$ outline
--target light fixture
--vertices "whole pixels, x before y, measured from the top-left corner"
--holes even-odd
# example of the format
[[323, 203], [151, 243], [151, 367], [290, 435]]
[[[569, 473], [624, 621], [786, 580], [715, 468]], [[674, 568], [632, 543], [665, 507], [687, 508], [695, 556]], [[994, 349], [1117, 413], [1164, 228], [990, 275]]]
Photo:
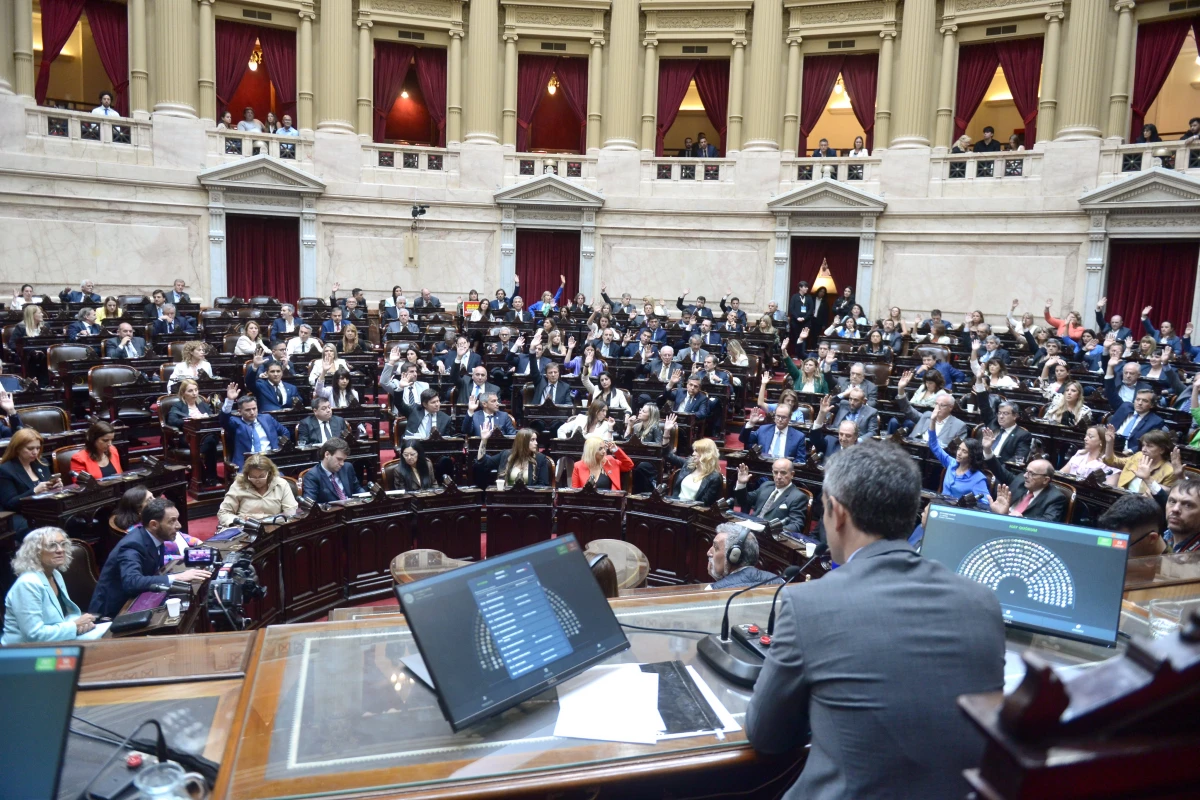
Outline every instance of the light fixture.
[[409, 95], [407, 91], [408, 90], [402, 90], [400, 94], [401, 98], [406, 99], [408, 99]]
[[250, 71], [257, 71], [263, 59], [262, 51], [256, 40], [255, 48], [252, 52], [247, 66]]
[[839, 74], [834, 87], [833, 92], [838, 95], [842, 94], [844, 91], [843, 83], [840, 74]]
[[553, 73], [547, 87], [548, 94], [554, 95], [556, 92], [559, 85], [559, 82], [556, 75]]

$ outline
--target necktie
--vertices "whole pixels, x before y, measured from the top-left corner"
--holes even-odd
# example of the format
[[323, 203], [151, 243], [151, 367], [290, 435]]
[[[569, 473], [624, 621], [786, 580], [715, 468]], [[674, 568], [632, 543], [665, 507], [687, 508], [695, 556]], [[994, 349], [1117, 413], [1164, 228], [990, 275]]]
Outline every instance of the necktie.
[[274, 391], [277, 403], [282, 407], [284, 403], [284, 398], [280, 387], [281, 386], [277, 385], [274, 387]]
[[254, 439], [252, 452], [264, 452], [267, 448], [267, 437], [264, 428], [257, 420], [254, 424]]
[[331, 473], [330, 478], [336, 495], [339, 500], [346, 500], [346, 495], [338, 479], [337, 475]]
[[426, 412], [424, 420], [422, 424], [422, 433], [424, 438], [428, 438], [430, 436], [432, 427], [432, 415], [428, 412]]
[[1002, 430], [1000, 437], [996, 441], [993, 451], [998, 457], [1001, 452], [1004, 444], [1008, 436], [1008, 430]]
[[410, 406], [415, 405], [414, 394], [414, 390], [412, 386], [410, 386], [407, 391], [406, 404]]
[[545, 403], [550, 396], [553, 390], [553, 384], [547, 384], [542, 396], [539, 404]]
[[1010, 510], [1010, 515], [1015, 516], [1022, 516], [1030, 504], [1033, 498], [1033, 493], [1026, 493], [1026, 494], [1017, 505]]
[[132, 345], [133, 344], [129, 344], [125, 346], [126, 356], [130, 358], [135, 358], [136, 354], [135, 350]]
[[485, 414], [485, 427], [494, 425], [494, 416], [491, 414]]
[[776, 428], [771, 450], [772, 455], [777, 459], [783, 457], [787, 437], [786, 430], [781, 432]]
[[769, 509], [773, 508], [781, 492], [777, 487], [771, 494], [764, 505], [759, 509], [759, 517], [766, 513]]
[[169, 334], [173, 333], [173, 323], [169, 322], [167, 324], [167, 333]]
[[1131, 434], [1140, 418], [1138, 414], [1130, 414], [1126, 421], [1118, 432], [1120, 435], [1128, 437]]
[[332, 438], [329, 427], [328, 422], [323, 421], [321, 422], [322, 434], [322, 444], [329, 439]]
[[681, 406], [680, 411], [682, 413], [687, 413], [689, 410], [691, 402], [691, 396], [686, 396]]

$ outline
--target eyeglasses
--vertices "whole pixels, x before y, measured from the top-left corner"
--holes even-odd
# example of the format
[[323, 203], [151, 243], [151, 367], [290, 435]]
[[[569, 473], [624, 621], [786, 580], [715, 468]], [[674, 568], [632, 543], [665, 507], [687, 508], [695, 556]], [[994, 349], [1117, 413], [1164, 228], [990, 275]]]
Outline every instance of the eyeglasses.
[[44, 550], [52, 552], [65, 552], [68, 546], [66, 542], [52, 542], [54, 543], [45, 544], [43, 547]]

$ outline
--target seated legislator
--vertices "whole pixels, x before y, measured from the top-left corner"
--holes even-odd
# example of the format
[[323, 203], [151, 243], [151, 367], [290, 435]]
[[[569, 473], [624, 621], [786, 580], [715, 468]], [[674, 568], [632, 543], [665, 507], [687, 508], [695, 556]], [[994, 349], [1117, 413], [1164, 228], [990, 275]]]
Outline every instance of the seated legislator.
[[353, 467], [345, 462], [350, 455], [350, 445], [343, 439], [334, 438], [327, 441], [319, 447], [320, 463], [306, 472], [303, 482], [303, 496], [319, 504], [324, 504], [345, 500], [354, 494], [363, 491]]
[[123, 310], [118, 303], [117, 298], [113, 296], [105, 297], [103, 308], [97, 309], [96, 316], [97, 322], [101, 322], [108, 321], [110, 325], [119, 320], [124, 314]]
[[865, 365], [861, 362], [855, 362], [850, 369], [849, 378], [838, 378], [836, 391], [838, 399], [846, 399], [853, 388], [859, 388], [865, 393], [867, 404], [874, 407], [877, 403], [878, 388], [875, 383], [865, 378]]
[[312, 326], [306, 323], [301, 323], [297, 329], [297, 335], [287, 341], [287, 353], [291, 356], [299, 356], [305, 358], [319, 357], [321, 353], [321, 341], [313, 335]]
[[564, 439], [571, 438], [577, 432], [581, 430], [585, 438], [594, 435], [609, 440], [613, 439], [613, 427], [616, 421], [608, 415], [608, 407], [599, 401], [592, 401], [588, 406], [586, 412], [575, 415], [559, 427], [556, 438]]
[[1067, 497], [1050, 483], [1055, 470], [1050, 460], [1038, 459], [1028, 462], [1023, 475], [1013, 475], [994, 455], [992, 449], [996, 436], [988, 429], [983, 434], [983, 447], [984, 463], [994, 474], [998, 482], [996, 497], [991, 504], [991, 510], [996, 513], [1052, 522], [1065, 522], [1067, 508]]
[[706, 589], [717, 590], [744, 587], [774, 579], [781, 583], [783, 579], [779, 576], [757, 568], [760, 551], [755, 535], [746, 527], [732, 523], [723, 523], [717, 526], [713, 541], [708, 551], [708, 570], [713, 582]]
[[476, 456], [475, 472], [477, 485], [489, 485], [503, 477], [506, 487], [521, 482], [530, 487], [551, 487], [551, 460], [538, 451], [537, 431], [527, 428], [518, 429], [510, 449], [490, 455], [486, 453], [486, 442], [494, 433], [494, 427], [485, 427], [481, 432], [481, 441]]
[[85, 443], [83, 448], [71, 456], [70, 468], [73, 473], [80, 474], [86, 472], [96, 479], [123, 473], [117, 449], [113, 445], [116, 430], [109, 422], [98, 420], [90, 425], [85, 434]]
[[173, 392], [180, 380], [187, 378], [198, 381], [201, 375], [211, 378], [215, 376], [211, 365], [206, 359], [207, 345], [201, 341], [188, 341], [181, 346], [182, 360], [175, 364], [167, 384], [167, 392]]
[[429, 387], [419, 395], [420, 406], [407, 412], [407, 422], [404, 436], [405, 440], [425, 440], [429, 438], [435, 428], [442, 436], [448, 435], [452, 422], [451, 417], [441, 411], [441, 401], [437, 390]]
[[253, 391], [262, 412], [268, 414], [287, 409], [295, 405], [300, 399], [299, 391], [294, 385], [284, 382], [282, 363], [274, 361], [267, 363], [264, 355], [260, 352], [255, 355], [253, 361], [246, 369], [246, 384]]
[[163, 317], [162, 308], [166, 301], [166, 296], [164, 290], [153, 290], [151, 297], [151, 302], [143, 305], [143, 312], [146, 322], [151, 323]]
[[28, 643], [67, 641], [94, 629], [94, 616], [84, 613], [69, 596], [62, 575], [69, 566], [71, 559], [71, 545], [63, 530], [53, 527], [42, 527], [29, 532], [24, 538], [12, 561], [12, 567], [16, 580], [5, 597], [5, 613], [3, 634], [0, 638], [0, 646]]
[[633, 412], [625, 396], [624, 392], [617, 388], [610, 373], [606, 371], [600, 372], [594, 382], [586, 371], [581, 375], [581, 382], [585, 390], [589, 392], [592, 400], [603, 402], [609, 410], [619, 410], [629, 414]]
[[772, 481], [763, 480], [755, 491], [748, 490], [751, 475], [748, 464], [739, 464], [734, 497], [744, 513], [769, 521], [781, 521], [785, 531], [801, 531], [807, 518], [808, 497], [793, 485], [794, 467], [788, 458], [775, 459], [772, 465]]
[[90, 280], [85, 280], [81, 282], [79, 291], [72, 291], [66, 288], [59, 294], [59, 299], [64, 303], [90, 303], [97, 306], [102, 305], [102, 297], [94, 292], [94, 283]]
[[340, 368], [350, 373], [350, 368], [346, 361], [339, 357], [336, 345], [330, 341], [323, 345], [321, 358], [312, 360], [309, 372], [308, 379], [310, 385], [315, 385], [319, 379], [323, 379], [327, 383], [332, 382], [333, 377]]
[[[14, 433], [0, 461], [0, 508], [6, 511], [19, 512], [21, 499], [37, 494], [58, 490], [62, 485], [61, 477], [40, 460], [43, 446], [42, 434], [26, 426]], [[14, 532], [20, 533], [28, 529], [29, 524], [22, 514], [17, 513], [10, 519]]]
[[1097, 520], [1097, 527], [1102, 530], [1126, 533], [1129, 537], [1127, 561], [1127, 571], [1132, 559], [1151, 557], [1170, 554], [1171, 550], [1161, 535], [1167, 524], [1162, 507], [1151, 497], [1135, 494], [1121, 497], [1108, 508]]
[[[168, 414], [167, 425], [182, 430], [187, 419], [202, 419], [212, 417], [215, 413], [210, 404], [200, 396], [199, 387], [196, 381], [186, 378], [178, 381], [177, 394], [181, 402], [171, 406]], [[213, 434], [205, 434], [200, 443], [204, 472], [202, 479], [203, 485], [212, 485], [219, 481], [217, 469], [220, 447], [220, 436]]]
[[171, 581], [185, 582], [211, 577], [207, 570], [190, 569], [168, 575], [160, 574], [164, 561], [165, 544], [174, 541], [180, 527], [178, 509], [172, 502], [164, 498], [155, 498], [148, 503], [142, 512], [141, 525], [135, 527], [121, 539], [105, 561], [88, 612], [97, 617], [112, 617], [119, 613], [126, 602], [144, 592], [169, 590]]
[[423, 442], [415, 441], [406, 444], [402, 449], [397, 463], [389, 466], [385, 472], [385, 485], [392, 490], [411, 492], [429, 490], [437, 488], [435, 471], [432, 461], [425, 455]]
[[760, 446], [762, 457], [772, 459], [785, 458], [797, 463], [806, 463], [806, 440], [803, 432], [788, 425], [792, 415], [792, 408], [785, 404], [777, 404], [773, 416], [774, 424], [759, 426], [751, 443]]
[[773, 642], [745, 714], [746, 736], [755, 750], [770, 754], [790, 752], [811, 741], [807, 763], [786, 798], [949, 798], [966, 796], [970, 789], [962, 772], [980, 764], [985, 742], [956, 704], [962, 694], [1002, 691], [1004, 681], [1005, 631], [999, 603], [990, 588], [956, 575], [937, 562], [920, 557], [906, 542], [919, 509], [921, 480], [918, 468], [904, 450], [885, 443], [868, 442], [848, 450], [826, 466], [823, 487], [824, 525], [833, 561], [841, 565], [820, 580], [794, 584], [782, 590]]
[[636, 441], [646, 444], [662, 444], [662, 428], [658, 406], [652, 403], [647, 403], [642, 405], [632, 423], [629, 427], [627, 439], [631, 441]]
[[332, 439], [344, 439], [347, 425], [344, 419], [333, 414], [332, 401], [328, 397], [318, 396], [313, 399], [313, 413], [300, 422], [297, 427], [297, 444], [303, 447], [308, 447], [320, 445]]
[[930, 451], [944, 468], [944, 475], [940, 493], [957, 500], [969, 494], [974, 494], [978, 505], [985, 508], [989, 507], [991, 499], [986, 477], [981, 469], [983, 458], [983, 450], [980, 442], [972, 438], [962, 438], [954, 458], [944, 451], [933, 429], [927, 431], [926, 438]]
[[1104, 464], [1121, 470], [1116, 482], [1117, 487], [1130, 492], [1154, 496], [1162, 492], [1164, 496], [1179, 478], [1170, 460], [1170, 455], [1175, 445], [1174, 435], [1164, 430], [1149, 430], [1142, 436], [1140, 449], [1127, 458], [1116, 456], [1114, 452], [1115, 429], [1113, 425], [1107, 425]]
[[712, 404], [707, 396], [702, 390], [702, 382], [700, 376], [696, 374], [690, 375], [687, 379], [684, 389], [676, 388], [681, 378], [681, 372], [675, 372], [671, 376], [666, 389], [660, 399], [660, 403], [670, 402], [676, 413], [694, 414], [697, 420], [702, 420], [708, 417], [711, 411]]
[[414, 322], [411, 321], [409, 311], [405, 308], [401, 308], [395, 311], [395, 317], [387, 326], [385, 330], [385, 334], [390, 335], [419, 335], [421, 331], [419, 326]]
[[118, 324], [117, 335], [104, 341], [104, 358], [123, 359], [141, 358], [146, 355], [147, 349], [145, 338], [135, 336], [132, 324], [127, 321], [123, 321]]
[[96, 321], [96, 313], [94, 308], [85, 307], [78, 312], [75, 320], [67, 328], [66, 336], [69, 341], [75, 341], [82, 337], [98, 337], [105, 331]]
[[0, 439], [10, 438], [14, 432], [22, 428], [24, 424], [16, 410], [13, 395], [0, 387]]
[[270, 338], [273, 345], [280, 342], [285, 343], [297, 333], [297, 328], [301, 323], [295, 314], [295, 307], [288, 303], [282, 303], [280, 309], [280, 316], [271, 323]]
[[175, 305], [167, 303], [162, 306], [162, 317], [154, 322], [152, 326], [152, 333], [155, 337], [177, 333], [195, 333], [195, 328], [192, 319], [186, 316], [177, 317]]
[[511, 416], [500, 409], [499, 395], [492, 390], [478, 397], [472, 396], [468, 401], [468, 413], [461, 418], [462, 433], [466, 436], [479, 436], [484, 428], [489, 426], [497, 430], [504, 436], [515, 436], [517, 431]]
[[869, 404], [861, 387], [852, 387], [845, 398], [839, 401], [835, 410], [833, 409], [832, 396], [828, 395], [822, 398], [817, 419], [812, 428], [823, 427], [836, 431], [844, 420], [852, 422], [860, 432], [860, 442], [873, 437], [879, 432], [879, 416], [876, 408]]
[[292, 516], [297, 512], [298, 504], [290, 485], [279, 473], [277, 467], [270, 458], [259, 454], [254, 454], [247, 457], [238, 475], [234, 480], [222, 501], [217, 513], [219, 525], [223, 528], [235, 526], [239, 520], [253, 519], [257, 520], [270, 519], [280, 516]]
[[150, 491], [143, 486], [135, 486], [125, 491], [110, 517], [110, 524], [123, 532], [127, 533], [135, 526], [140, 524], [142, 511], [154, 496]]
[[905, 394], [905, 390], [913, 375], [913, 371], [907, 371], [901, 376], [896, 388], [896, 404], [907, 420], [913, 422], [913, 428], [909, 438], [918, 441], [923, 441], [927, 432], [933, 428], [943, 448], [948, 446], [954, 439], [963, 437], [969, 432], [965, 423], [952, 415], [957, 403], [950, 394], [938, 394], [934, 399], [933, 410], [921, 413], [911, 407]]
[[622, 490], [621, 474], [634, 471], [634, 463], [617, 444], [598, 436], [591, 436], [586, 439], [581, 460], [575, 462], [572, 473], [572, 488], [581, 489], [589, 480], [593, 481], [596, 489], [618, 491]]
[[[232, 382], [227, 389], [227, 396], [218, 415], [227, 435], [227, 448], [230, 453], [230, 461], [240, 468], [247, 453], [261, 453], [278, 449], [281, 439], [287, 438], [285, 429], [268, 414], [259, 415], [256, 397], [252, 395], [239, 396], [239, 386]], [[238, 416], [230, 415], [236, 402]]]
[[1127, 449], [1136, 452], [1140, 447], [1141, 440], [1148, 431], [1167, 427], [1165, 421], [1153, 411], [1155, 394], [1152, 389], [1139, 389], [1132, 403], [1128, 402], [1121, 402], [1115, 391], [1111, 390], [1111, 382], [1106, 379], [1106, 393], [1110, 406], [1113, 410], [1108, 421], [1114, 429], [1116, 434], [1124, 437]]
[[[679, 469], [671, 487], [670, 498], [686, 501], [692, 501], [708, 506], [720, 499], [723, 491], [723, 483], [719, 465], [719, 452], [714, 442], [706, 437], [694, 442], [692, 455], [688, 458], [679, 457], [669, 444], [664, 445], [664, 455], [668, 463]], [[664, 422], [664, 441], [669, 442], [676, 422], [673, 414]]]
[[1023, 462], [1027, 459], [1034, 439], [1029, 431], [1019, 426], [1019, 408], [1015, 403], [1004, 401], [993, 407], [990, 394], [985, 386], [977, 382], [971, 401], [980, 412], [985, 422], [984, 429], [992, 431], [996, 436], [995, 445], [993, 451], [1002, 462], [1013, 461]]
[[456, 401], [458, 405], [467, 404], [471, 398], [479, 399], [484, 393], [500, 393], [500, 388], [494, 384], [488, 382], [488, 369], [479, 363], [471, 369], [469, 374], [464, 374], [457, 383], [457, 390]]

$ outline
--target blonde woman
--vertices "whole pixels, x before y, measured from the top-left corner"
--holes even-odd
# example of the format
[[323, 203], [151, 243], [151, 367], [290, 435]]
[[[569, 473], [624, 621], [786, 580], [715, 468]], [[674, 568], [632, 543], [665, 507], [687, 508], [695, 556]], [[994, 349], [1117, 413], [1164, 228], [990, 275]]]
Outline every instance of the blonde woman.
[[269, 346], [262, 340], [259, 323], [253, 320], [249, 320], [244, 325], [242, 334], [237, 341], [234, 348], [234, 355], [251, 356], [255, 354], [258, 349], [269, 350]]
[[241, 471], [227, 492], [218, 510], [218, 522], [223, 529], [236, 525], [238, 519], [268, 519], [282, 515], [291, 516], [296, 513], [298, 505], [290, 485], [281, 477], [275, 464], [267, 457], [261, 454], [250, 454], [246, 458]]
[[664, 424], [664, 456], [669, 463], [678, 468], [678, 472], [672, 485], [670, 497], [686, 501], [693, 501], [709, 507], [720, 499], [723, 488], [722, 479], [719, 470], [719, 452], [715, 443], [707, 437], [693, 442], [691, 458], [684, 458], [676, 455], [670, 443], [671, 439], [670, 434], [677, 424], [673, 413]]
[[116, 298], [112, 296], [105, 298], [103, 307], [96, 311], [96, 322], [112, 321], [123, 317], [123, 311], [120, 307]]
[[353, 324], [348, 323], [343, 326], [340, 350], [341, 354], [354, 354], [364, 352], [364, 348], [359, 336], [358, 327]]
[[320, 378], [324, 378], [326, 383], [331, 383], [334, 375], [340, 369], [350, 372], [350, 367], [338, 354], [336, 345], [330, 342], [323, 345], [321, 359], [314, 359], [311, 365], [308, 378], [310, 385], [315, 385]]
[[1084, 403], [1084, 394], [1081, 384], [1074, 380], [1068, 380], [1062, 387], [1062, 391], [1053, 398], [1047, 409], [1042, 421], [1071, 427], [1086, 424], [1091, 421], [1092, 412]]
[[1102, 472], [1107, 480], [1110, 476], [1115, 481], [1120, 471], [1105, 464], [1103, 459], [1108, 443], [1108, 436], [1105, 427], [1101, 425], [1093, 425], [1088, 428], [1084, 436], [1083, 447], [1074, 454], [1064, 466], [1062, 472], [1078, 479], [1084, 479], [1097, 470]]
[[572, 488], [581, 489], [589, 480], [593, 480], [598, 490], [607, 490], [620, 491], [622, 486], [621, 473], [633, 472], [634, 463], [615, 442], [607, 441], [599, 436], [591, 436], [585, 442], [582, 460], [574, 463], [572, 475]]
[[17, 324], [10, 333], [9, 346], [15, 348], [17, 344], [26, 338], [40, 336], [43, 332], [42, 326], [45, 319], [45, 314], [40, 305], [32, 304], [25, 304], [23, 311], [23, 321]]
[[964, 154], [970, 152], [972, 140], [969, 136], [964, 133], [956, 141], [951, 150], [951, 153], [956, 154]]
[[11, 563], [12, 569], [17, 578], [5, 597], [5, 621], [0, 645], [71, 640], [94, 629], [94, 617], [90, 614], [84, 614], [68, 594], [63, 577], [71, 561], [70, 543], [63, 530], [53, 527], [44, 527], [28, 532]]
[[202, 373], [211, 379], [214, 375], [211, 365], [205, 358], [207, 346], [203, 341], [189, 341], [182, 345], [182, 360], [175, 364], [172, 372], [168, 380], [167, 389], [168, 393], [173, 393], [178, 383], [185, 378], [197, 381]]
[[740, 367], [747, 367], [749, 364], [749, 360], [744, 348], [740, 341], [735, 339], [729, 341], [727, 345], [727, 357], [729, 362], [735, 366]]

